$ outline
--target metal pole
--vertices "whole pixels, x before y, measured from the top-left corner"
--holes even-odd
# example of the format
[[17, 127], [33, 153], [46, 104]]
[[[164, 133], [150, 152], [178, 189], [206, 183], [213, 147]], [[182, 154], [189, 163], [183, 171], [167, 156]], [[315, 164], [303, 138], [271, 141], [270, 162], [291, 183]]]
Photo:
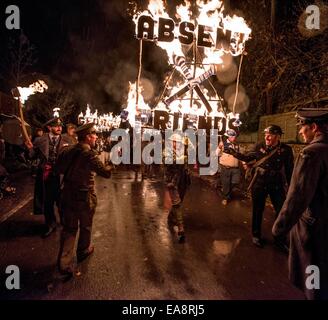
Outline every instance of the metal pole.
[[[193, 48], [193, 53], [194, 65], [193, 78], [194, 80], [196, 76], [197, 60], [197, 45], [195, 36], [194, 35]], [[191, 94], [190, 105], [190, 109], [192, 109], [193, 105], [193, 87], [190, 88]]]
[[138, 113], [139, 93], [140, 80], [142, 68], [142, 59], [143, 45], [143, 41], [141, 38], [139, 41], [139, 65], [137, 81], [136, 86], [136, 110]]

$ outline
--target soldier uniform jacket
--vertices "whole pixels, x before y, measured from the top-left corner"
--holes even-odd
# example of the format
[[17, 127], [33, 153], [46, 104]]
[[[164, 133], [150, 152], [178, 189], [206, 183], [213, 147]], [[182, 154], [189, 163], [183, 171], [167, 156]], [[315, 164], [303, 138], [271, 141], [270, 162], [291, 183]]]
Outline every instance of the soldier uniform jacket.
[[103, 177], [108, 178], [111, 176], [111, 170], [105, 167], [98, 157], [96, 151], [91, 149], [91, 148], [88, 144], [78, 143], [78, 144], [65, 150], [59, 157], [57, 163], [57, 169], [60, 173], [65, 175], [64, 180], [64, 184], [74, 186], [74, 190], [83, 190], [87, 189], [94, 190], [94, 179], [95, 173]]
[[[277, 237], [286, 236], [290, 230], [289, 278], [298, 287], [304, 291], [308, 299], [328, 299], [328, 135], [320, 134], [301, 152], [296, 162], [290, 186], [286, 200], [273, 227], [273, 235]], [[309, 274], [306, 274], [306, 268], [311, 265], [316, 265], [320, 271], [320, 290], [308, 290], [306, 287], [306, 280]]]
[[256, 184], [261, 184], [265, 185], [271, 183], [282, 185], [286, 182], [289, 184], [290, 182], [293, 169], [293, 160], [294, 162], [293, 152], [291, 147], [283, 143], [279, 143], [279, 145], [273, 148], [267, 147], [264, 142], [255, 145], [255, 147], [251, 151], [246, 154], [244, 154], [233, 152], [232, 154], [238, 159], [242, 161], [249, 162], [253, 160], [257, 161], [269, 154], [273, 150], [278, 147], [278, 151], [262, 164], [260, 166], [263, 170], [264, 175], [257, 179]]
[[95, 210], [97, 203], [97, 199], [95, 191], [95, 183], [94, 179], [95, 173], [106, 178], [110, 178], [111, 174], [111, 169], [105, 167], [98, 157], [97, 152], [91, 148], [88, 144], [79, 143], [63, 151], [59, 157], [57, 163], [57, 168], [60, 173], [64, 175], [63, 180], [64, 187], [61, 193], [61, 208], [63, 209], [64, 215], [68, 216], [73, 213], [76, 212], [87, 214]]

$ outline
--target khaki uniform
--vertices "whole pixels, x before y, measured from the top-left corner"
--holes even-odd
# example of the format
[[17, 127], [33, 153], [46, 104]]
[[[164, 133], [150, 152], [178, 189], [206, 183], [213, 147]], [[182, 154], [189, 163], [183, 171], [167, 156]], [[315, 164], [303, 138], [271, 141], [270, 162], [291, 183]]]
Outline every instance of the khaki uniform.
[[74, 246], [78, 229], [80, 229], [77, 250], [77, 256], [81, 255], [87, 251], [91, 242], [91, 235], [93, 216], [95, 212], [97, 201], [94, 177], [95, 173], [106, 178], [110, 178], [111, 174], [111, 170], [100, 161], [95, 151], [91, 149], [89, 145], [81, 143], [78, 144], [65, 150], [58, 158], [57, 167], [60, 173], [64, 175], [64, 185], [61, 195], [61, 207], [63, 214], [63, 229], [61, 237], [61, 243], [58, 262], [60, 270], [71, 270], [74, 256]]

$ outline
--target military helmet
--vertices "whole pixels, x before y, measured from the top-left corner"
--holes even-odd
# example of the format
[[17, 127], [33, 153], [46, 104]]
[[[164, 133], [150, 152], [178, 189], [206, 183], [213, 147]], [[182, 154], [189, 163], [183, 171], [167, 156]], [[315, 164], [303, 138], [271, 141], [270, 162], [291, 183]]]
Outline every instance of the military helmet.
[[271, 125], [266, 128], [265, 127], [264, 133], [266, 133], [276, 135], [282, 135], [283, 133], [283, 132], [280, 126], [276, 125]]
[[225, 133], [225, 136], [230, 137], [237, 137], [237, 133], [236, 131], [232, 129], [228, 129]]

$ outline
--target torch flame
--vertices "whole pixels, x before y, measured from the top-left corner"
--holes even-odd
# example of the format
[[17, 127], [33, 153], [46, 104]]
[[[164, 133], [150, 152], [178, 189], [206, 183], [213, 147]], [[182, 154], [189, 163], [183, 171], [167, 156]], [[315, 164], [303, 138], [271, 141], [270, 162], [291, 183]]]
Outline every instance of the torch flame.
[[20, 98], [19, 98], [23, 104], [26, 102], [30, 95], [32, 95], [38, 92], [41, 93], [42, 93], [49, 88], [48, 87], [47, 84], [43, 81], [42, 80], [38, 80], [38, 81], [30, 85], [28, 86], [30, 87], [17, 87], [18, 90], [20, 94]]

